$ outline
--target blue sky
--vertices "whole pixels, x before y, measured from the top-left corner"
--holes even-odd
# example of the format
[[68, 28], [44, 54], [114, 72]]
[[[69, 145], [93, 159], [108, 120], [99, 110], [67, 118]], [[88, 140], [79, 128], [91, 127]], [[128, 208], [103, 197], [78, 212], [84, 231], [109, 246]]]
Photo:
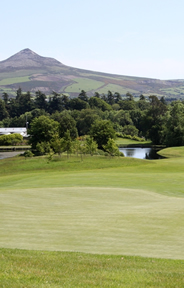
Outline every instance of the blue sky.
[[90, 70], [124, 75], [145, 77], [163, 79], [184, 79], [184, 4], [184, 0], [67, 0], [49, 0], [45, 1], [41, 0], [6, 0], [1, 2], [1, 15], [0, 19], [1, 35], [0, 61], [4, 60], [14, 54], [25, 48], [29, 48], [40, 55], [54, 58], [66, 65]]

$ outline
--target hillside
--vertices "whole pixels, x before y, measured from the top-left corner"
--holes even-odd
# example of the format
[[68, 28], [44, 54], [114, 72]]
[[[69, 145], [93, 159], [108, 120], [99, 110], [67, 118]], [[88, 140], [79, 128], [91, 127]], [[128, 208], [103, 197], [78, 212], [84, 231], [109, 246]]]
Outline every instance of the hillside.
[[135, 96], [142, 94], [146, 96], [152, 95], [165, 96], [168, 98], [184, 98], [184, 80], [163, 80], [137, 77], [125, 76], [90, 71], [67, 66], [52, 58], [46, 57], [42, 57], [29, 49], [25, 49], [5, 60], [0, 62], [0, 94], [6, 92], [10, 95], [15, 95], [17, 89], [21, 87], [23, 91], [30, 91], [33, 93], [38, 90], [40, 90], [48, 95], [53, 91], [60, 93], [64, 93], [71, 96], [77, 96], [83, 88], [91, 97], [94, 93], [94, 92], [105, 93], [109, 90], [113, 92], [119, 92], [122, 96], [129, 92]]

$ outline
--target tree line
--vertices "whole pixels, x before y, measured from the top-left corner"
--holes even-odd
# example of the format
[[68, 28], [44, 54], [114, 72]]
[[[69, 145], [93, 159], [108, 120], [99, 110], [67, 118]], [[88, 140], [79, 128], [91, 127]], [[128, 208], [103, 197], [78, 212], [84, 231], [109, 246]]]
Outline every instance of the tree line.
[[[86, 92], [83, 89], [77, 98], [71, 98], [65, 95], [54, 92], [48, 97], [40, 91], [36, 91], [34, 98], [30, 92], [24, 93], [19, 87], [15, 98], [9, 98], [8, 93], [3, 93], [0, 102], [0, 127], [24, 127], [27, 120], [30, 131], [33, 136], [33, 129], [35, 122], [41, 119], [48, 120], [53, 123], [57, 123], [57, 133], [54, 133], [61, 139], [66, 136], [66, 133], [70, 133], [71, 140], [86, 135], [90, 135], [97, 144], [99, 148], [103, 148], [103, 145], [107, 145], [108, 139], [114, 139], [114, 134], [123, 135], [128, 135], [136, 137], [143, 137], [151, 140], [153, 144], [162, 144], [168, 146], [177, 146], [184, 145], [184, 102], [179, 100], [168, 104], [163, 97], [159, 98], [153, 94], [148, 97], [140, 95], [139, 100], [135, 99], [129, 92], [124, 100], [118, 92], [112, 93], [110, 90], [106, 95], [95, 92], [93, 97], [88, 97]], [[95, 128], [106, 125], [114, 132], [106, 141], [106, 143], [100, 143], [100, 132], [95, 132]], [[98, 134], [98, 141], [94, 133]], [[34, 141], [32, 137], [32, 144], [34, 148]], [[37, 143], [43, 143], [40, 139]], [[41, 130], [38, 134], [41, 135]]]

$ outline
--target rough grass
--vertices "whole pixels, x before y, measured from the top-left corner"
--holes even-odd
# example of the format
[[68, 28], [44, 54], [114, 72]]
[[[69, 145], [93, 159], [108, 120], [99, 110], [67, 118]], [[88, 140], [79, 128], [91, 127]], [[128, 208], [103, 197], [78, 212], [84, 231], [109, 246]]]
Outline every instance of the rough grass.
[[33, 287], [38, 288], [42, 287], [46, 288], [55, 287], [53, 288], [62, 287], [114, 287], [139, 288], [157, 287], [177, 288], [184, 287], [184, 262], [176, 260], [166, 260], [149, 258], [133, 257], [118, 255], [120, 256], [104, 255], [96, 255], [79, 253], [36, 251], [32, 251], [4, 249], [0, 249], [0, 287], [10, 287], [17, 288], [24, 287], [31, 288]]

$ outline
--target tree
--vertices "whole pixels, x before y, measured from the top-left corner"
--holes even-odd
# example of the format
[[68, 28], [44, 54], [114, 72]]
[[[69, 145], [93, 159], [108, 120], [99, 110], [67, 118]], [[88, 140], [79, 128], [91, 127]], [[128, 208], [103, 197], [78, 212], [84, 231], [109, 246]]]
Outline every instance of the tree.
[[122, 132], [124, 134], [134, 136], [138, 136], [138, 132], [139, 132], [137, 128], [133, 125], [127, 125], [123, 127]]
[[68, 104], [68, 107], [72, 110], [80, 110], [89, 108], [89, 104], [87, 102], [82, 100], [78, 98], [74, 98], [70, 100]]
[[134, 110], [136, 108], [136, 104], [134, 100], [133, 99], [131, 100], [121, 100], [117, 103], [119, 104], [121, 109], [126, 110]]
[[58, 153], [58, 154], [61, 158], [61, 154], [64, 150], [64, 141], [62, 137], [61, 139], [57, 133], [56, 136], [55, 134], [51, 142], [51, 146], [54, 152], [57, 153]]
[[150, 103], [150, 107], [149, 109], [145, 111], [145, 113], [142, 118], [142, 126], [144, 130], [143, 131], [144, 136], [149, 139], [155, 144], [162, 144], [163, 133], [164, 125], [164, 117], [167, 111], [167, 106], [162, 103], [155, 95], [150, 95], [152, 96], [149, 96]]
[[105, 110], [109, 111], [112, 110], [112, 107], [102, 99], [97, 97], [91, 97], [89, 100], [89, 104], [92, 109], [97, 108], [102, 110], [103, 111], [107, 111]]
[[8, 117], [9, 115], [8, 111], [6, 110], [5, 103], [4, 101], [0, 99], [0, 121], [4, 120], [3, 119]]
[[184, 104], [180, 102], [176, 102], [171, 108], [170, 114], [167, 118], [167, 122], [165, 118], [166, 127], [164, 141], [165, 139], [165, 144], [168, 146], [183, 146], [184, 144]]
[[5, 105], [7, 105], [9, 97], [9, 95], [5, 92], [3, 92], [2, 97], [5, 103]]
[[126, 94], [127, 100], [132, 101], [134, 100], [134, 98], [132, 94], [128, 92]]
[[106, 145], [109, 139], [110, 138], [114, 139], [115, 137], [115, 131], [111, 122], [107, 120], [96, 120], [92, 126], [91, 127], [90, 134], [94, 139], [97, 143], [99, 148], [102, 149], [103, 149], [103, 145]]
[[73, 141], [78, 135], [78, 132], [76, 126], [76, 122], [71, 115], [70, 112], [69, 112], [65, 110], [66, 111], [64, 111], [60, 113], [56, 113], [52, 115], [52, 118], [58, 122], [59, 122], [59, 135], [62, 139], [64, 136], [64, 135], [68, 129], [70, 131], [70, 135]]
[[36, 108], [42, 109], [46, 110], [48, 105], [47, 104], [46, 99], [46, 95], [40, 91], [38, 91], [40, 90], [36, 91], [36, 95], [35, 102]]
[[83, 90], [81, 90], [81, 92], [78, 97], [78, 99], [79, 99], [83, 101], [88, 102], [88, 98], [87, 93]]
[[100, 96], [99, 92], [95, 92], [94, 97], [100, 98]]
[[63, 151], [67, 151], [67, 157], [69, 157], [69, 155], [72, 151], [72, 146], [73, 142], [72, 144], [72, 139], [70, 135], [70, 131], [68, 130], [67, 130], [64, 135], [63, 140]]
[[133, 122], [130, 115], [129, 111], [125, 111], [121, 110], [117, 112], [114, 118], [114, 122], [116, 122], [123, 127], [126, 125], [132, 125], [133, 123]]
[[59, 133], [59, 123], [48, 117], [43, 115], [37, 118], [36, 118], [32, 121], [31, 126], [29, 130], [30, 138], [30, 144], [31, 144], [33, 149], [36, 149], [37, 144], [40, 143], [44, 142], [45, 143], [50, 143], [53, 139], [55, 135]]
[[119, 92], [115, 92], [114, 95], [114, 99], [116, 104], [117, 103], [121, 100], [122, 100], [122, 98]]
[[107, 144], [105, 145], [103, 145], [104, 150], [110, 154], [110, 156], [118, 156], [119, 154], [119, 150], [114, 140], [114, 139], [109, 138]]
[[108, 104], [113, 105], [115, 102], [113, 93], [109, 90], [107, 94], [107, 100]]
[[88, 136], [86, 138], [86, 152], [91, 154], [92, 157], [93, 155], [97, 150], [98, 146], [96, 142], [92, 137]]
[[93, 124], [95, 120], [99, 119], [99, 117], [96, 113], [95, 110], [89, 109], [83, 109], [82, 111], [81, 109], [79, 116], [78, 114], [77, 122], [77, 126], [79, 135], [85, 135], [89, 134], [90, 129], [92, 124]]

